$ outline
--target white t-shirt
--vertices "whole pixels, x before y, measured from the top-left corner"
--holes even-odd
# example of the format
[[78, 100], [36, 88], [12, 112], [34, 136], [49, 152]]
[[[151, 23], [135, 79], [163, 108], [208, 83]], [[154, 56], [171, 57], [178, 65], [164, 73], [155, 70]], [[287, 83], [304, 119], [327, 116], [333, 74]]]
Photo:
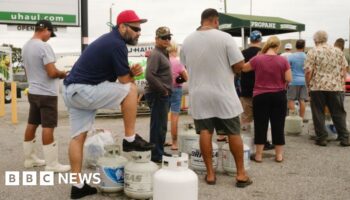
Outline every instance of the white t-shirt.
[[54, 96], [58, 96], [58, 78], [50, 78], [47, 73], [45, 69], [45, 65], [56, 62], [55, 54], [49, 44], [38, 39], [30, 39], [24, 46], [22, 50], [22, 55], [29, 85], [29, 93], [32, 94]]
[[200, 31], [196, 31], [190, 35], [185, 39], [181, 48], [180, 57], [182, 63], [187, 67], [189, 74], [189, 103], [191, 115], [195, 119], [205, 119], [215, 117], [223, 119], [227, 119], [235, 117], [242, 113], [243, 110], [234, 86], [234, 74], [231, 66], [245, 59], [244, 58], [233, 38], [228, 34], [215, 29], [209, 29], [211, 30]]

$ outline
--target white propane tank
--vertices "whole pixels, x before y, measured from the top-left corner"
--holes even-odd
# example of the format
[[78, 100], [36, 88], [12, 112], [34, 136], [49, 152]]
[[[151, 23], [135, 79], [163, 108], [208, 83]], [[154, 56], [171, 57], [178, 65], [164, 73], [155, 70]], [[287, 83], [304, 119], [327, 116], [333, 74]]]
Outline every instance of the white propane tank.
[[[228, 143], [227, 143], [223, 145], [222, 150], [222, 158], [223, 168], [226, 173], [230, 175], [232, 175], [237, 172], [236, 167], [236, 166], [234, 158], [230, 150], [229, 145]], [[250, 149], [248, 145], [244, 144], [244, 166], [245, 170], [249, 170], [250, 154]]]
[[326, 120], [325, 125], [326, 125], [326, 129], [328, 134], [327, 140], [329, 141], [336, 140], [338, 136], [337, 131], [334, 124], [333, 124], [332, 120]]
[[196, 174], [192, 170], [188, 169], [188, 154], [182, 152], [180, 158], [177, 154], [172, 157], [163, 156], [162, 168], [154, 174], [154, 187], [153, 200], [198, 200], [198, 178]]
[[251, 153], [255, 152], [255, 149], [254, 138], [250, 136], [242, 134], [241, 136], [242, 136], [243, 143], [247, 145], [249, 148]]
[[302, 127], [303, 121], [301, 117], [296, 114], [298, 113], [294, 111], [290, 111], [290, 115], [286, 117], [285, 122], [285, 132], [289, 134], [299, 135], [302, 131]]
[[186, 124], [182, 131], [179, 132], [179, 152], [183, 152], [189, 154], [191, 154], [192, 146], [195, 144], [199, 142], [199, 138], [198, 133], [197, 135], [193, 124]]
[[[200, 150], [199, 143], [199, 142], [193, 145], [195, 146], [192, 147], [190, 163], [191, 168], [197, 172], [201, 172], [206, 171], [206, 167]], [[213, 151], [212, 154], [212, 158], [213, 166], [214, 170], [216, 170], [218, 165], [218, 157], [219, 153], [218, 150], [218, 146], [216, 143], [212, 142]]]
[[152, 197], [153, 191], [153, 177], [154, 173], [158, 170], [158, 166], [154, 163], [150, 161], [151, 157], [151, 151], [139, 152], [134, 151], [130, 153], [133, 160], [127, 163], [124, 170], [125, 174], [124, 193], [129, 197], [135, 199], [148, 199]]
[[310, 106], [306, 106], [305, 109], [304, 119], [308, 121], [312, 120], [312, 112]]
[[105, 151], [106, 151], [104, 156], [99, 158], [97, 164], [97, 171], [100, 175], [101, 181], [99, 187], [102, 192], [110, 193], [115, 192], [117, 192], [123, 190], [124, 186], [124, 167], [127, 162], [128, 162], [126, 158], [123, 157], [118, 155], [120, 152], [120, 146], [118, 145], [106, 145], [105, 147]]

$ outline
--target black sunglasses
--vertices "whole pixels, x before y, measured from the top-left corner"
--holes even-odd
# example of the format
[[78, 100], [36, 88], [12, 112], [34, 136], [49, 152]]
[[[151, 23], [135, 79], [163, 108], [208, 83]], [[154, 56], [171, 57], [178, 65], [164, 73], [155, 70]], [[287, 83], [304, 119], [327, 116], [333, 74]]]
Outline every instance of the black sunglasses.
[[162, 40], [171, 40], [171, 35], [168, 35], [164, 36], [160, 36], [159, 38]]
[[131, 28], [134, 32], [141, 32], [141, 28], [139, 27], [132, 26], [128, 24], [125, 24], [126, 26]]

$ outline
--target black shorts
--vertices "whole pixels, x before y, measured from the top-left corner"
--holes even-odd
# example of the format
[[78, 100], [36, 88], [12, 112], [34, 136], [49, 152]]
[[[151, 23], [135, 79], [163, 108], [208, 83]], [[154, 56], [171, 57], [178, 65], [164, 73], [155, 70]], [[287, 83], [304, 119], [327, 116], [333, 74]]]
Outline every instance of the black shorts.
[[196, 120], [194, 120], [194, 122], [197, 134], [200, 134], [200, 131], [204, 130], [208, 130], [211, 134], [215, 128], [217, 135], [239, 135], [240, 133], [240, 121], [238, 116], [233, 118], [228, 119], [212, 118]]
[[57, 96], [38, 95], [32, 94], [28, 94], [28, 100], [30, 105], [28, 121], [29, 124], [39, 125], [40, 124], [45, 128], [53, 128], [57, 127], [58, 116], [57, 105]]

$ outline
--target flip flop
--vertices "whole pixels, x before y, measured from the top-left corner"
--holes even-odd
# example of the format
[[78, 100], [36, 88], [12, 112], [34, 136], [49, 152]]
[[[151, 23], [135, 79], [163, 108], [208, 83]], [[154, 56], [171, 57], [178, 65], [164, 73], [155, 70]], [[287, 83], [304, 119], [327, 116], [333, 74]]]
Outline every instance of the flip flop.
[[258, 160], [255, 158], [255, 154], [253, 154], [250, 156], [250, 160], [255, 162], [258, 163], [262, 163], [262, 160]]
[[207, 175], [205, 175], [204, 179], [207, 184], [210, 185], [215, 185], [216, 183], [216, 177], [215, 175], [214, 180], [209, 181], [208, 179], [207, 181]]
[[165, 142], [163, 146], [165, 147], [170, 146], [173, 144], [169, 142]]
[[177, 148], [169, 148], [173, 151], [177, 151], [179, 149]]
[[253, 182], [248, 176], [248, 179], [244, 181], [240, 180], [236, 180], [236, 187], [240, 188], [244, 188], [252, 184]]
[[279, 160], [276, 158], [275, 157], [275, 162], [280, 163], [282, 163], [284, 159], [283, 158]]

